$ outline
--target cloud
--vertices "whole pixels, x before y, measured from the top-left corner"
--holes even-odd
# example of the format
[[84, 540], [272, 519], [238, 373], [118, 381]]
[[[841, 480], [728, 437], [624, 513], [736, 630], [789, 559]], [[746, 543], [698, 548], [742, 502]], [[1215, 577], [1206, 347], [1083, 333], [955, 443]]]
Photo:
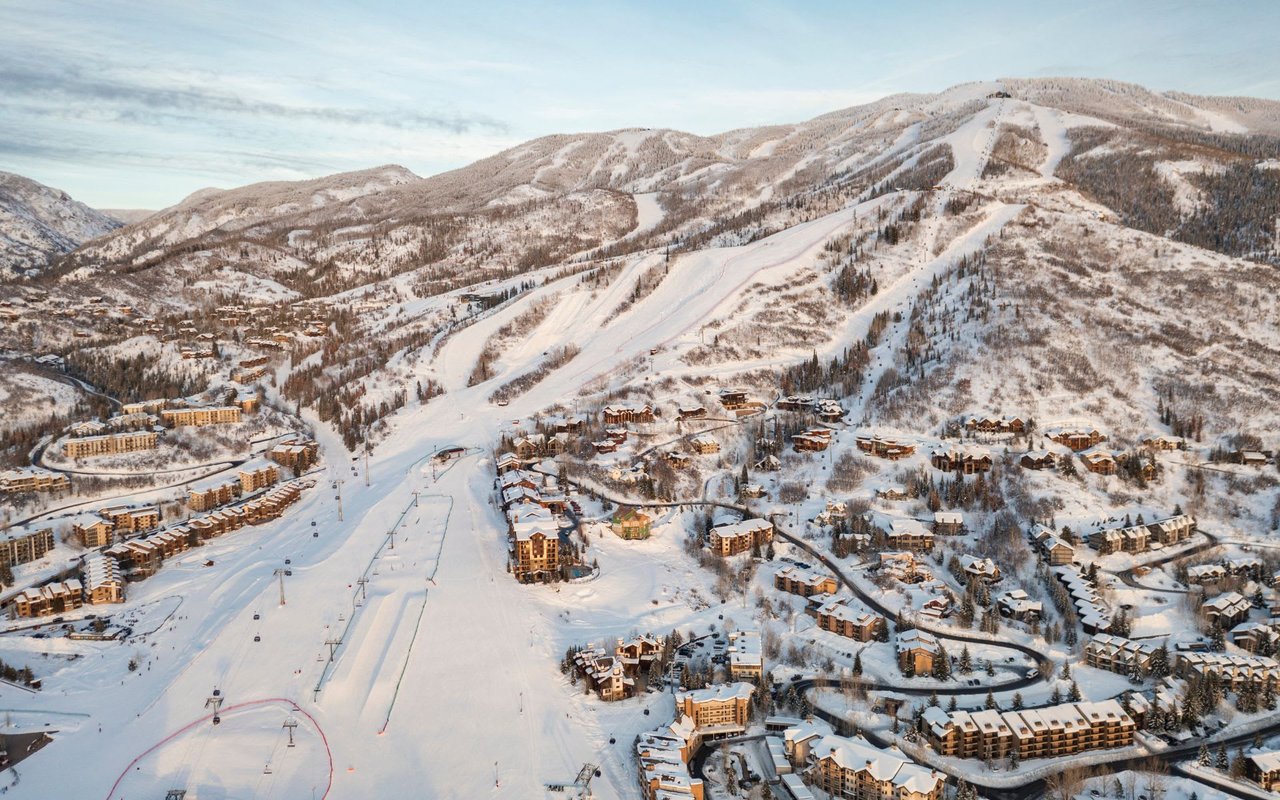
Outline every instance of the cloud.
[[[189, 82], [170, 85], [152, 85], [141, 81], [91, 74], [76, 65], [43, 65], [37, 69], [10, 59], [0, 60], [0, 86], [4, 86], [4, 98], [26, 97], [39, 100], [46, 114], [58, 115], [58, 104], [47, 101], [56, 100], [111, 109], [116, 119], [137, 123], [156, 123], [175, 116], [206, 121], [217, 115], [247, 116], [284, 122], [309, 122], [348, 126], [376, 126], [400, 130], [418, 130], [427, 129], [461, 135], [475, 132], [506, 133], [510, 128], [505, 122], [480, 114], [428, 113], [410, 110], [374, 110], [336, 106], [292, 105], [247, 97], [241, 94], [199, 86]], [[0, 99], [1, 108], [10, 100]]]

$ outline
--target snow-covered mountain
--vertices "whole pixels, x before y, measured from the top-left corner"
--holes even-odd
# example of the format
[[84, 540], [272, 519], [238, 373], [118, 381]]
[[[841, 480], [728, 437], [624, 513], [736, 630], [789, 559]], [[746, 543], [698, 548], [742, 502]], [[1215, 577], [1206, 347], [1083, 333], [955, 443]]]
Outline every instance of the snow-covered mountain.
[[12, 173], [0, 172], [0, 275], [40, 270], [58, 257], [74, 249], [87, 241], [120, 227], [120, 221], [70, 198], [66, 193]]
[[[1191, 328], [1249, 340], [1261, 363], [1280, 363], [1271, 338], [1222, 327], [1219, 301], [1188, 305], [1189, 286], [1218, 283], [1218, 296], [1250, 302], [1273, 287], [1280, 249], [1274, 222], [1280, 211], [1280, 103], [1246, 98], [1201, 97], [1096, 79], [1010, 79], [961, 85], [940, 93], [899, 95], [799, 122], [700, 136], [671, 130], [637, 129], [542, 137], [451, 172], [422, 178], [399, 166], [386, 166], [306, 181], [261, 183], [230, 190], [203, 189], [170, 208], [86, 244], [59, 260], [47, 288], [70, 295], [101, 294], [155, 316], [218, 305], [319, 297], [381, 308], [344, 333], [384, 341], [380, 362], [408, 353], [458, 318], [442, 296], [474, 287], [507, 291], [537, 286], [557, 332], [529, 350], [530, 358], [568, 344], [592, 353], [591, 336], [672, 319], [676, 308], [701, 310], [679, 325], [627, 341], [681, 342], [678, 357], [688, 375], [775, 370], [815, 352], [835, 355], [865, 339], [872, 320], [930, 303], [954, 310], [960, 299], [925, 294], [959, 257], [988, 259], [995, 286], [952, 278], [998, 310], [1017, 306], [1022, 333], [1056, 325], [1072, 336], [1083, 335], [1063, 313], [1074, 303], [1028, 303], [1043, 293], [1096, 298], [1172, 269], [1171, 279], [1150, 286], [1145, 302], [1180, 308]], [[963, 338], [951, 326], [901, 320], [882, 343], [888, 357], [942, 368], [953, 376], [975, 368], [974, 343], [1010, 346], [1006, 327], [988, 328], [1001, 313], [987, 315]], [[1080, 373], [1049, 369], [1035, 382], [1011, 373], [997, 385], [922, 411], [902, 369], [860, 376], [863, 402], [877, 393], [867, 416], [892, 421], [902, 408], [927, 417], [954, 413]], [[1134, 385], [1161, 385], [1231, 367], [1205, 337], [1191, 359], [1175, 345], [1190, 340], [1155, 318], [1143, 324], [1169, 346], [1168, 357], [1121, 370]], [[1091, 374], [1103, 374], [1105, 359], [1134, 346], [1130, 309], [1094, 302], [1076, 312], [1089, 318], [1088, 336], [1066, 350], [1100, 353]], [[1091, 396], [1056, 392], [1050, 406], [1024, 409], [1045, 416], [1085, 413]], [[363, 375], [375, 369], [362, 346], [328, 353], [325, 364], [359, 361]], [[767, 279], [740, 277], [724, 254], [768, 265]], [[779, 261], [771, 237], [786, 234], [799, 243], [791, 260]], [[536, 364], [515, 361], [497, 365], [510, 381]], [[1264, 375], [1231, 389], [1240, 397], [1257, 397]], [[460, 377], [436, 364], [431, 379], [455, 387]], [[455, 366], [465, 380], [480, 352]], [[671, 267], [651, 263], [662, 251], [671, 253]], [[1134, 240], [1146, 247], [1120, 259]], [[656, 287], [669, 274], [677, 276], [668, 290]], [[1243, 418], [1223, 415], [1224, 430]], [[591, 280], [566, 288], [582, 272]]]

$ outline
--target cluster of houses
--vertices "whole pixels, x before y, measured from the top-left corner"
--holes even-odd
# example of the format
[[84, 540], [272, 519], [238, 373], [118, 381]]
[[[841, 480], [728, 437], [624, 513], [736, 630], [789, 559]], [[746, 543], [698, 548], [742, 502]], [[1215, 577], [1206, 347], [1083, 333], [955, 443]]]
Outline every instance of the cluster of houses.
[[592, 647], [581, 650], [574, 655], [574, 667], [576, 672], [598, 696], [603, 701], [610, 702], [624, 699], [635, 694], [638, 680], [643, 680], [647, 675], [652, 664], [660, 660], [663, 652], [663, 640], [659, 637], [644, 635], [628, 640], [619, 640], [612, 653], [601, 647]]
[[1005, 711], [992, 710], [948, 712], [937, 706], [926, 708], [924, 714], [926, 739], [940, 755], [970, 759], [999, 760], [1015, 752], [1021, 760], [1062, 757], [1102, 749], [1132, 746], [1137, 725], [1117, 700], [1066, 703], [1042, 708]]
[[[87, 557], [82, 566], [82, 580], [65, 580], [27, 589], [10, 604], [10, 614], [19, 617], [35, 617], [65, 612], [84, 603], [115, 603], [124, 601], [123, 576], [140, 580], [155, 573], [165, 560], [188, 550], [207, 540], [250, 524], [261, 524], [277, 518], [300, 497], [302, 484], [292, 480], [238, 506], [190, 519], [182, 525], [159, 531], [160, 513], [157, 506], [113, 506], [82, 518], [73, 525], [72, 531], [87, 547], [102, 550]], [[20, 563], [38, 558], [54, 546], [51, 528], [19, 537], [11, 535], [7, 540], [0, 540], [0, 560], [5, 556], [4, 542], [12, 542]]]
[[559, 487], [556, 478], [525, 470], [521, 459], [513, 453], [505, 453], [496, 460], [500, 498], [508, 523], [508, 566], [514, 577], [521, 583], [556, 581], [562, 577], [563, 567], [573, 563], [573, 556], [566, 537], [562, 537], [555, 515], [565, 510], [567, 499]]

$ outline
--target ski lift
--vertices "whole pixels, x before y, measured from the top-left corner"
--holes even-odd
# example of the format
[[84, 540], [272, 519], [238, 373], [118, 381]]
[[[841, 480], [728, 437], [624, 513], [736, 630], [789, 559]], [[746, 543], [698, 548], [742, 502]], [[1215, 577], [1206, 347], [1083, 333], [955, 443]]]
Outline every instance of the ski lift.
[[266, 775], [271, 775], [272, 771], [269, 762], [264, 765], [263, 774]]
[[313, 531], [313, 538], [318, 538], [318, 531]]
[[212, 720], [212, 724], [216, 725], [220, 724], [220, 716], [215, 715]]
[[254, 642], [256, 643], [261, 641], [261, 636], [256, 634], [255, 634], [254, 638]]
[[255, 621], [260, 620], [260, 614], [258, 613], [254, 613], [253, 618]]

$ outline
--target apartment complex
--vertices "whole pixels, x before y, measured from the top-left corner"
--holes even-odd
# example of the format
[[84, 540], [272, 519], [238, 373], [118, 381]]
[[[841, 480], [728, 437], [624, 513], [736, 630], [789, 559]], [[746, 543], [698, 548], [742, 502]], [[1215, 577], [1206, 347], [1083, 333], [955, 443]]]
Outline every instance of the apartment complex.
[[21, 467], [0, 472], [0, 493], [45, 492], [65, 491], [70, 488], [70, 481], [66, 474], [37, 467]]
[[52, 583], [39, 587], [28, 588], [14, 598], [10, 607], [11, 617], [29, 618], [60, 614], [79, 608], [83, 605], [83, 588], [78, 580], [73, 579], [65, 581]]
[[920, 675], [932, 672], [937, 658], [942, 654], [942, 647], [934, 636], [918, 629], [913, 629], [897, 634], [896, 647], [900, 669], [911, 674]]
[[305, 442], [293, 442], [276, 445], [268, 451], [267, 455], [269, 459], [283, 466], [293, 469], [296, 474], [307, 470], [316, 461], [318, 454], [318, 444], [312, 441]]
[[713, 552], [721, 556], [730, 556], [750, 551], [754, 548], [763, 548], [772, 541], [774, 530], [772, 523], [767, 520], [756, 518], [714, 526], [708, 534], [708, 542]]
[[924, 714], [926, 738], [940, 755], [962, 758], [1001, 759], [1015, 751], [1022, 760], [1065, 756], [1093, 750], [1125, 747], [1132, 744], [1137, 725], [1115, 699], [1092, 702], [1068, 703], [1041, 708], [1002, 712], [994, 710], [948, 712], [939, 707], [927, 707]]
[[1210, 652], [1188, 652], [1177, 654], [1175, 672], [1184, 677], [1197, 677], [1216, 676], [1223, 687], [1236, 692], [1248, 683], [1260, 687], [1268, 681], [1280, 684], [1280, 664], [1274, 658], [1252, 655], [1238, 655]]
[[151, 431], [138, 431], [134, 432], [66, 439], [63, 444], [63, 454], [69, 458], [79, 458], [133, 452], [157, 448], [158, 434]]
[[237, 423], [241, 422], [242, 412], [240, 406], [218, 406], [214, 407], [168, 408], [160, 411], [161, 420], [166, 426], [174, 427]]
[[1085, 662], [1090, 666], [1125, 675], [1129, 674], [1135, 665], [1142, 669], [1146, 668], [1154, 650], [1148, 645], [1133, 641], [1123, 637], [1106, 634], [1096, 634], [1084, 647]]
[[274, 465], [266, 465], [256, 469], [240, 470], [238, 474], [241, 491], [246, 495], [275, 484], [279, 479], [279, 469]]
[[827, 631], [862, 642], [874, 641], [885, 628], [884, 618], [877, 615], [852, 608], [841, 600], [832, 600], [816, 608], [817, 627]]
[[700, 739], [744, 733], [750, 717], [750, 702], [755, 689], [752, 684], [744, 682], [728, 683], [701, 689], [678, 692], [675, 696], [677, 714], [690, 717]]
[[203, 488], [190, 488], [188, 499], [188, 508], [195, 512], [203, 512], [231, 502], [241, 495], [241, 482], [234, 480], [229, 480]]
[[693, 800], [704, 800], [705, 794], [701, 779], [693, 778], [687, 764], [697, 747], [697, 740], [692, 721], [685, 716], [665, 728], [640, 734], [636, 739], [637, 775], [644, 800], [678, 800], [682, 798]]
[[934, 548], [934, 534], [916, 519], [892, 519], [890, 530], [887, 537], [887, 544], [892, 549], [928, 552]]
[[809, 745], [809, 758], [812, 764], [808, 771], [810, 781], [831, 797], [852, 800], [941, 800], [947, 776], [915, 763], [906, 757], [895, 746], [883, 751], [860, 736], [849, 738], [830, 734]]
[[774, 586], [778, 590], [802, 596], [807, 598], [817, 594], [834, 594], [838, 589], [838, 584], [832, 576], [826, 575], [794, 566], [787, 566], [775, 574]]
[[1159, 546], [1168, 546], [1178, 544], [1191, 536], [1196, 528], [1196, 519], [1190, 515], [1181, 514], [1151, 523], [1144, 523], [1100, 530], [1089, 534], [1088, 539], [1090, 545], [1102, 555], [1118, 552], [1141, 553]]
[[31, 562], [41, 558], [54, 547], [55, 541], [52, 528], [10, 532], [0, 539], [0, 564], [14, 566]]
[[98, 554], [85, 559], [83, 566], [83, 586], [85, 602], [92, 604], [121, 603], [125, 600], [124, 584], [119, 572], [117, 563], [114, 559]]

